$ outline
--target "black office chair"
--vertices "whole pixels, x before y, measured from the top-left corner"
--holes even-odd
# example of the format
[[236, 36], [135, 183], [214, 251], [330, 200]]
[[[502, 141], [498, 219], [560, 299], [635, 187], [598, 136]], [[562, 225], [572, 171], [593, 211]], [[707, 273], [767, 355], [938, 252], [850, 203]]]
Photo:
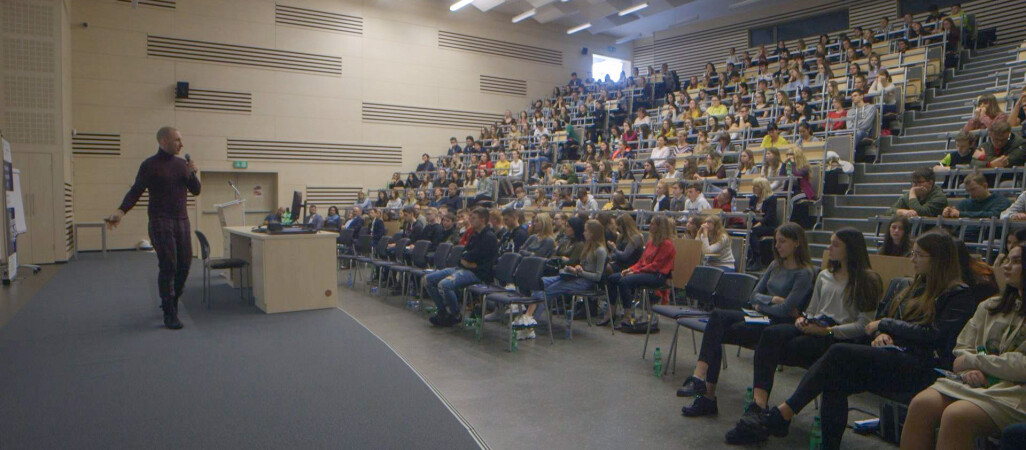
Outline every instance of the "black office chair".
[[[543, 305], [548, 315], [548, 327], [550, 338], [550, 344], [554, 343], [552, 328], [552, 312], [547, 296], [540, 299], [532, 297], [531, 293], [535, 291], [544, 291], [544, 285], [542, 281], [542, 276], [544, 272], [546, 259], [538, 257], [523, 257], [518, 265], [514, 277], [517, 288], [516, 292], [508, 292], [488, 294], [484, 300], [509, 307], [516, 304], [522, 305], [539, 304]], [[514, 325], [512, 319], [509, 323], [509, 351], [513, 352], [513, 331]]]
[[212, 302], [209, 296], [210, 276], [211, 270], [235, 269], [239, 269], [240, 273], [240, 302], [245, 303], [246, 281], [248, 277], [251, 289], [252, 285], [251, 274], [247, 276], [246, 271], [249, 267], [249, 263], [243, 259], [235, 258], [210, 258], [210, 246], [208, 240], [202, 232], [196, 231], [195, 233], [199, 241], [201, 248], [201, 255], [203, 263], [203, 302], [207, 305], [207, 309], [211, 308]]

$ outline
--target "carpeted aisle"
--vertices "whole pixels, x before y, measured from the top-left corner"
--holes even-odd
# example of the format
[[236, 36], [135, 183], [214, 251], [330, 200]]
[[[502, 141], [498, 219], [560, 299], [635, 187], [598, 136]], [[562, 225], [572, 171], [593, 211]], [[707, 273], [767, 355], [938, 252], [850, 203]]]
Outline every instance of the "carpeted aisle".
[[201, 269], [194, 263], [181, 316], [185, 329], [176, 332], [163, 329], [156, 294], [156, 257], [148, 253], [114, 253], [106, 258], [90, 254], [63, 267], [0, 332], [0, 449], [47, 448], [479, 448], [474, 436], [415, 372], [375, 336], [340, 309], [273, 315], [265, 315], [252, 306], [239, 306], [237, 292], [223, 285], [212, 292], [217, 302], [210, 312], [201, 304]]

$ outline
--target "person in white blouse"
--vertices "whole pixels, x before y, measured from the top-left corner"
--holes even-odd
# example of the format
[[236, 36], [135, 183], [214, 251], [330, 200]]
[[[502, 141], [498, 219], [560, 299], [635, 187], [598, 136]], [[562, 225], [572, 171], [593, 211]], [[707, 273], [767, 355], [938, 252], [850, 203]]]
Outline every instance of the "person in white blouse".
[[509, 176], [514, 179], [518, 179], [522, 180], [524, 173], [524, 162], [521, 158], [521, 155], [519, 151], [512, 151], [512, 161], [510, 161]]
[[722, 219], [717, 215], [709, 215], [702, 224], [698, 236], [703, 248], [703, 255], [707, 260], [707, 265], [719, 268], [726, 272], [735, 272], [735, 262], [732, 250], [730, 239], [723, 225]]
[[657, 167], [661, 167], [670, 170], [673, 168], [667, 167], [667, 160], [673, 156], [673, 149], [667, 145], [667, 139], [663, 136], [659, 136], [656, 141], [656, 146], [653, 150], [650, 157], [657, 165]]
[[869, 89], [866, 96], [875, 99], [879, 97], [883, 105], [884, 113], [897, 112], [898, 91], [897, 86], [892, 83], [892, 78], [886, 69], [880, 69], [875, 79]]

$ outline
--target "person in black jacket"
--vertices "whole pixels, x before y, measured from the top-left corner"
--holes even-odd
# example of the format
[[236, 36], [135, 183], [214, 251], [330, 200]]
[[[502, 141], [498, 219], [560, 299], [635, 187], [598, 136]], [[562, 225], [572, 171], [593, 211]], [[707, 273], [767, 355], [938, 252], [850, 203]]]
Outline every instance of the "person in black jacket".
[[917, 239], [911, 258], [916, 274], [911, 284], [895, 296], [881, 303], [876, 319], [865, 326], [866, 337], [859, 343], [836, 343], [809, 369], [790, 398], [783, 403], [764, 412], [756, 411], [742, 418], [726, 435], [727, 443], [738, 445], [752, 444], [764, 441], [771, 435], [780, 437], [787, 436], [791, 418], [822, 393], [820, 410], [824, 449], [838, 449], [847, 423], [847, 396], [866, 391], [910, 396], [931, 385], [938, 376], [933, 367], [952, 369], [952, 352], [958, 335], [977, 307], [972, 291], [962, 281], [958, 252], [951, 236], [945, 232], [928, 232]]
[[428, 252], [433, 252], [439, 243], [444, 241], [445, 235], [445, 231], [441, 223], [437, 208], [430, 207], [425, 209], [424, 213], [427, 224], [424, 228], [420, 239], [430, 241]]
[[377, 245], [378, 241], [386, 234], [386, 228], [383, 221], [380, 217], [380, 212], [378, 208], [374, 207], [369, 210], [368, 213], [371, 224], [370, 225], [371, 240], [372, 246]]
[[429, 319], [433, 326], [449, 327], [458, 324], [462, 319], [456, 292], [472, 284], [493, 282], [494, 268], [498, 255], [498, 241], [489, 224], [489, 211], [484, 208], [477, 208], [469, 216], [470, 227], [476, 231], [465, 247], [458, 267], [437, 271], [425, 276], [425, 287], [437, 307], [438, 312]]
[[362, 208], [359, 206], [354, 206], [351, 211], [352, 217], [349, 221], [345, 224], [344, 229], [348, 230], [352, 230], [353, 236], [358, 236], [361, 228], [363, 227], [364, 223], [362, 215]]
[[778, 225], [777, 210], [777, 199], [767, 178], [760, 177], [753, 180], [753, 193], [750, 197], [747, 211], [755, 214], [749, 239], [750, 256], [747, 266], [748, 270], [757, 271], [762, 268], [763, 260], [761, 253], [760, 242], [763, 237], [773, 236]]
[[518, 211], [511, 208], [507, 208], [501, 212], [503, 222], [507, 231], [500, 240], [499, 245], [499, 253], [518, 252], [529, 236], [525, 227], [521, 225], [519, 218]]

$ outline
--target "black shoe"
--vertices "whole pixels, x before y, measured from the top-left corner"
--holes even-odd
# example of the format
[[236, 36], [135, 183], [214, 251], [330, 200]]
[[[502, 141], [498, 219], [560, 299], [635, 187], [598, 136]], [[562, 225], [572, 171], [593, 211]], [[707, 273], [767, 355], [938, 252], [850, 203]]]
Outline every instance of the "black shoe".
[[684, 406], [681, 411], [683, 416], [688, 417], [692, 417], [713, 416], [718, 414], [718, 409], [716, 400], [701, 396], [697, 396], [691, 406]]
[[596, 326], [605, 326], [609, 324], [612, 320], [611, 318], [608, 318], [596, 323]]
[[442, 326], [451, 327], [460, 324], [463, 320], [462, 315], [449, 315], [446, 320], [441, 322]]
[[173, 307], [169, 306], [164, 308], [164, 312], [163, 319], [165, 327], [172, 330], [177, 330], [183, 328], [183, 324], [178, 319]]
[[735, 427], [726, 433], [726, 442], [731, 445], [750, 445], [767, 441], [769, 436], [784, 437], [788, 436], [790, 421], [784, 420], [778, 408], [774, 407], [767, 412], [761, 414], [747, 415], [741, 418]]
[[448, 316], [447, 314], [440, 312], [429, 317], [429, 321], [432, 325], [437, 326], [443, 326], [442, 323]]
[[745, 406], [743, 416], [757, 415], [762, 414], [766, 411], [756, 403], [752, 402]]
[[692, 397], [700, 395], [704, 395], [707, 391], [706, 382], [694, 376], [691, 376], [686, 379], [681, 388], [677, 390], [677, 397]]

